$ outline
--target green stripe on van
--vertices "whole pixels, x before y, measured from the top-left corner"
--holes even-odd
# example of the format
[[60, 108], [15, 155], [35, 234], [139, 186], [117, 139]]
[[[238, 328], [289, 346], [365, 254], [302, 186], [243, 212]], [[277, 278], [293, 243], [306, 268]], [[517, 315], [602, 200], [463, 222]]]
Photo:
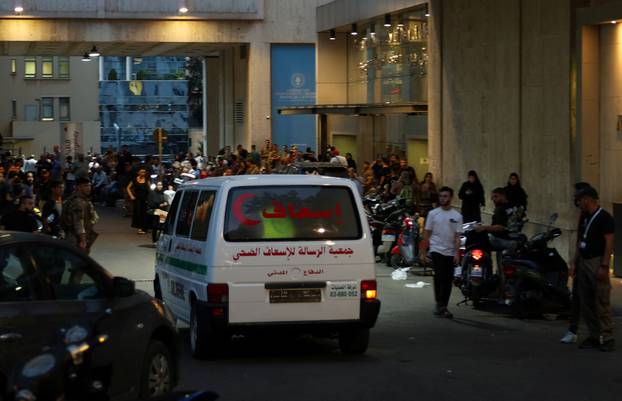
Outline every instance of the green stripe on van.
[[168, 257], [158, 253], [156, 256], [157, 260], [166, 264], [170, 266], [191, 272], [199, 274], [205, 274], [207, 270], [207, 266], [202, 264], [195, 263], [172, 257]]

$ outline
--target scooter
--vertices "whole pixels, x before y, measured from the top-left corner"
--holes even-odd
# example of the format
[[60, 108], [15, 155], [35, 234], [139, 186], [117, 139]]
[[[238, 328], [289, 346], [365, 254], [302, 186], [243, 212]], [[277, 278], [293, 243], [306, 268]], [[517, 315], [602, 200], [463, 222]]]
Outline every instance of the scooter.
[[461, 254], [463, 254], [461, 266], [455, 266], [454, 275], [454, 285], [460, 289], [465, 299], [460, 303], [466, 303], [470, 300], [475, 308], [479, 307], [483, 299], [493, 293], [499, 287], [499, 277], [493, 273], [493, 264], [491, 254], [491, 247], [487, 233], [478, 233], [475, 228], [480, 224], [477, 222], [463, 223], [463, 236], [460, 242], [464, 244]]
[[404, 217], [402, 225], [402, 230], [397, 239], [397, 244], [391, 249], [391, 260], [390, 258], [391, 267], [395, 268], [421, 266], [424, 268], [424, 272], [431, 265], [428, 263], [422, 263], [419, 257], [419, 245], [422, 241], [422, 237], [419, 222], [419, 215], [415, 214], [414, 216], [408, 216]]
[[549, 246], [549, 242], [562, 235], [561, 229], [552, 227], [559, 216], [555, 213], [550, 218], [546, 231], [537, 234], [528, 240], [521, 241], [515, 253], [503, 258], [503, 270], [506, 281], [503, 295], [505, 304], [511, 306], [516, 314], [526, 316], [537, 313], [541, 313], [545, 306], [566, 309], [570, 307], [570, 292], [568, 288], [568, 266], [555, 248]]

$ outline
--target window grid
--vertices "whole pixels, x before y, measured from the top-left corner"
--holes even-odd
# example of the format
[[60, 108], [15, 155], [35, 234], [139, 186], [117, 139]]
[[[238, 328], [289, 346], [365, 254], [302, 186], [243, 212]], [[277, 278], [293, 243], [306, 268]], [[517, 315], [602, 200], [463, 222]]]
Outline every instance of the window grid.
[[62, 121], [70, 121], [70, 98], [68, 97], [60, 97], [59, 100], [59, 120]]
[[53, 121], [54, 119], [54, 98], [52, 97], [42, 97], [41, 100], [41, 120], [44, 121]]
[[36, 58], [32, 57], [33, 58], [25, 58], [24, 61], [24, 77], [27, 78], [36, 78], [37, 70], [37, 63]]
[[53, 57], [42, 57], [42, 77], [45, 78], [54, 78], [54, 62]]

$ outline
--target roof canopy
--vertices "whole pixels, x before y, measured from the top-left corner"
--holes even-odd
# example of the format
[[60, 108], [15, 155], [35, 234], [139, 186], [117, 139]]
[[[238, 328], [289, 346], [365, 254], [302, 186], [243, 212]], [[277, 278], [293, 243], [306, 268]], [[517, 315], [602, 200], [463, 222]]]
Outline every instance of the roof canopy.
[[319, 115], [328, 114], [367, 116], [398, 115], [427, 115], [428, 111], [428, 107], [427, 103], [404, 103], [402, 104], [329, 104], [302, 106], [279, 108], [277, 113], [284, 115], [319, 114]]

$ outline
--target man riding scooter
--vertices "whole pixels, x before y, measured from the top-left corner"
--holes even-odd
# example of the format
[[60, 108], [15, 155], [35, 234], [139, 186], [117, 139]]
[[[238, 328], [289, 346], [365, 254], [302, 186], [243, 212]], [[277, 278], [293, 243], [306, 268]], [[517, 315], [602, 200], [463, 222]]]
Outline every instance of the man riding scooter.
[[512, 239], [510, 234], [519, 232], [522, 228], [524, 212], [522, 208], [518, 208], [508, 202], [504, 188], [496, 188], [492, 191], [491, 198], [495, 205], [495, 208], [491, 225], [481, 225], [476, 228], [476, 232], [484, 232], [488, 233], [491, 246], [497, 255], [497, 267], [499, 275], [501, 278], [501, 284], [503, 287], [504, 281], [502, 266], [503, 251], [507, 250], [511, 252], [516, 249], [518, 242]]

